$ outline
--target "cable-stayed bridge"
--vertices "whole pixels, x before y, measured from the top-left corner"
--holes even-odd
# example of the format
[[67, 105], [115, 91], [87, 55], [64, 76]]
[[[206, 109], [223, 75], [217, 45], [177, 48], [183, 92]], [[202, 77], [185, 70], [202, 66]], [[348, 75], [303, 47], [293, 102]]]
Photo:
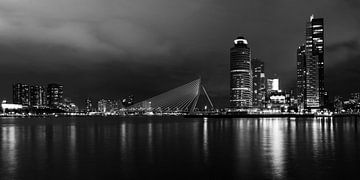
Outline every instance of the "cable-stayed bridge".
[[205, 88], [201, 83], [201, 78], [200, 78], [183, 85], [175, 88], [161, 94], [145, 100], [130, 106], [130, 109], [135, 110], [145, 111], [160, 112], [184, 112], [182, 113], [194, 112], [201, 94], [204, 93], [209, 104], [212, 109], [214, 108], [213, 104]]

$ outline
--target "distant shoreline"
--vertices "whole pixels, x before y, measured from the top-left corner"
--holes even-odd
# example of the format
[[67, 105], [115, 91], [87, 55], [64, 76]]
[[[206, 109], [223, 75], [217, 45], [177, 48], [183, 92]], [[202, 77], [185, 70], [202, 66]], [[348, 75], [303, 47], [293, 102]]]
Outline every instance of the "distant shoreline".
[[343, 114], [325, 115], [305, 114], [225, 114], [205, 114], [203, 115], [184, 115], [184, 117], [189, 118], [264, 118], [279, 117], [298, 118], [305, 118], [324, 117], [360, 117], [360, 114]]
[[326, 115], [304, 114], [189, 114], [183, 115], [185, 114], [179, 115], [89, 115], [79, 114], [75, 115], [63, 114], [50, 114], [48, 115], [0, 115], [0, 118], [12, 117], [17, 118], [34, 118], [65, 117], [155, 117], [176, 116], [181, 116], [185, 118], [282, 118], [280, 117], [287, 118], [306, 118], [327, 117], [356, 117], [354, 118], [360, 117], [360, 114], [340, 114]]

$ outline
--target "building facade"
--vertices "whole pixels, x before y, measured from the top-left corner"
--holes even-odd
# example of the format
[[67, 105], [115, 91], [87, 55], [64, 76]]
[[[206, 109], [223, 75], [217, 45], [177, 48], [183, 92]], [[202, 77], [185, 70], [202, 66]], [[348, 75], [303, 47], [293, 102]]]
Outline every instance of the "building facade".
[[58, 84], [48, 84], [47, 87], [47, 94], [46, 92], [47, 98], [47, 102], [48, 106], [53, 107], [55, 107], [59, 105], [63, 100], [63, 86]]
[[30, 92], [29, 85], [20, 83], [15, 83], [17, 84], [13, 84], [13, 103], [15, 104], [19, 104], [27, 106], [31, 105], [30, 104]]
[[85, 110], [87, 112], [92, 112], [93, 111], [92, 102], [90, 98], [87, 98], [85, 102], [85, 107], [86, 105]]
[[277, 92], [281, 91], [280, 88], [280, 82], [279, 78], [275, 77], [273, 78], [269, 78], [267, 79], [266, 90], [268, 94], [269, 94], [273, 92]]
[[121, 100], [110, 100], [102, 99], [98, 101], [98, 112], [105, 113], [115, 113], [120, 111], [120, 109], [124, 108], [124, 107]]
[[234, 46], [230, 50], [230, 107], [234, 109], [245, 108], [252, 107], [253, 102], [253, 84], [252, 79], [251, 56], [251, 50], [248, 46], [248, 41], [243, 37], [239, 37], [234, 40]]
[[30, 105], [33, 106], [45, 106], [47, 105], [46, 98], [46, 92], [44, 87], [43, 86], [33, 85], [31, 86], [30, 87]]
[[322, 18], [316, 18], [312, 15], [309, 20], [306, 24], [305, 45], [305, 78], [306, 88], [304, 92], [305, 96], [304, 102], [305, 108], [316, 109], [321, 108], [325, 106], [325, 96], [326, 94], [324, 84], [324, 23]]
[[258, 59], [252, 59], [252, 64], [253, 84], [253, 106], [258, 107], [263, 107], [264, 103], [265, 105], [266, 91], [266, 79], [265, 75], [264, 62]]
[[296, 96], [298, 109], [304, 109], [305, 105], [306, 93], [305, 94], [306, 88], [306, 62], [305, 49], [305, 45], [302, 45], [298, 47], [297, 52], [297, 77], [296, 92]]
[[126, 107], [128, 107], [134, 104], [134, 95], [130, 95], [127, 97], [122, 99], [122, 104]]

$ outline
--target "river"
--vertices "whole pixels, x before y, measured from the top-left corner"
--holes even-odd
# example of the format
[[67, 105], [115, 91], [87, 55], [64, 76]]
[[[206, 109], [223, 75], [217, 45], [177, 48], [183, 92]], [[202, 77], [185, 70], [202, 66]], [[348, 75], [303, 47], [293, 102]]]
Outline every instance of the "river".
[[170, 116], [166, 117], [64, 117], [42, 118], [0, 118], [0, 179], [241, 179], [348, 179], [358, 175], [360, 168], [360, 136], [358, 120], [353, 118], [307, 118], [301, 119], [285, 118], [195, 119]]

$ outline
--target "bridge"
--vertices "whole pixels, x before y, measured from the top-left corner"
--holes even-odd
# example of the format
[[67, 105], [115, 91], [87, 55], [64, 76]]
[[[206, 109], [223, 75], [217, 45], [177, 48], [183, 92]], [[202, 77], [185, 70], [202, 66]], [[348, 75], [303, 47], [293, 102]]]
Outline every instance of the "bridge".
[[161, 112], [173, 112], [190, 113], [194, 112], [196, 107], [198, 103], [199, 97], [204, 94], [209, 104], [212, 109], [214, 108], [213, 104], [205, 88], [201, 82], [201, 78], [200, 78], [183, 85], [175, 88], [161, 94], [145, 100], [137, 103], [129, 107], [129, 109], [144, 111]]

